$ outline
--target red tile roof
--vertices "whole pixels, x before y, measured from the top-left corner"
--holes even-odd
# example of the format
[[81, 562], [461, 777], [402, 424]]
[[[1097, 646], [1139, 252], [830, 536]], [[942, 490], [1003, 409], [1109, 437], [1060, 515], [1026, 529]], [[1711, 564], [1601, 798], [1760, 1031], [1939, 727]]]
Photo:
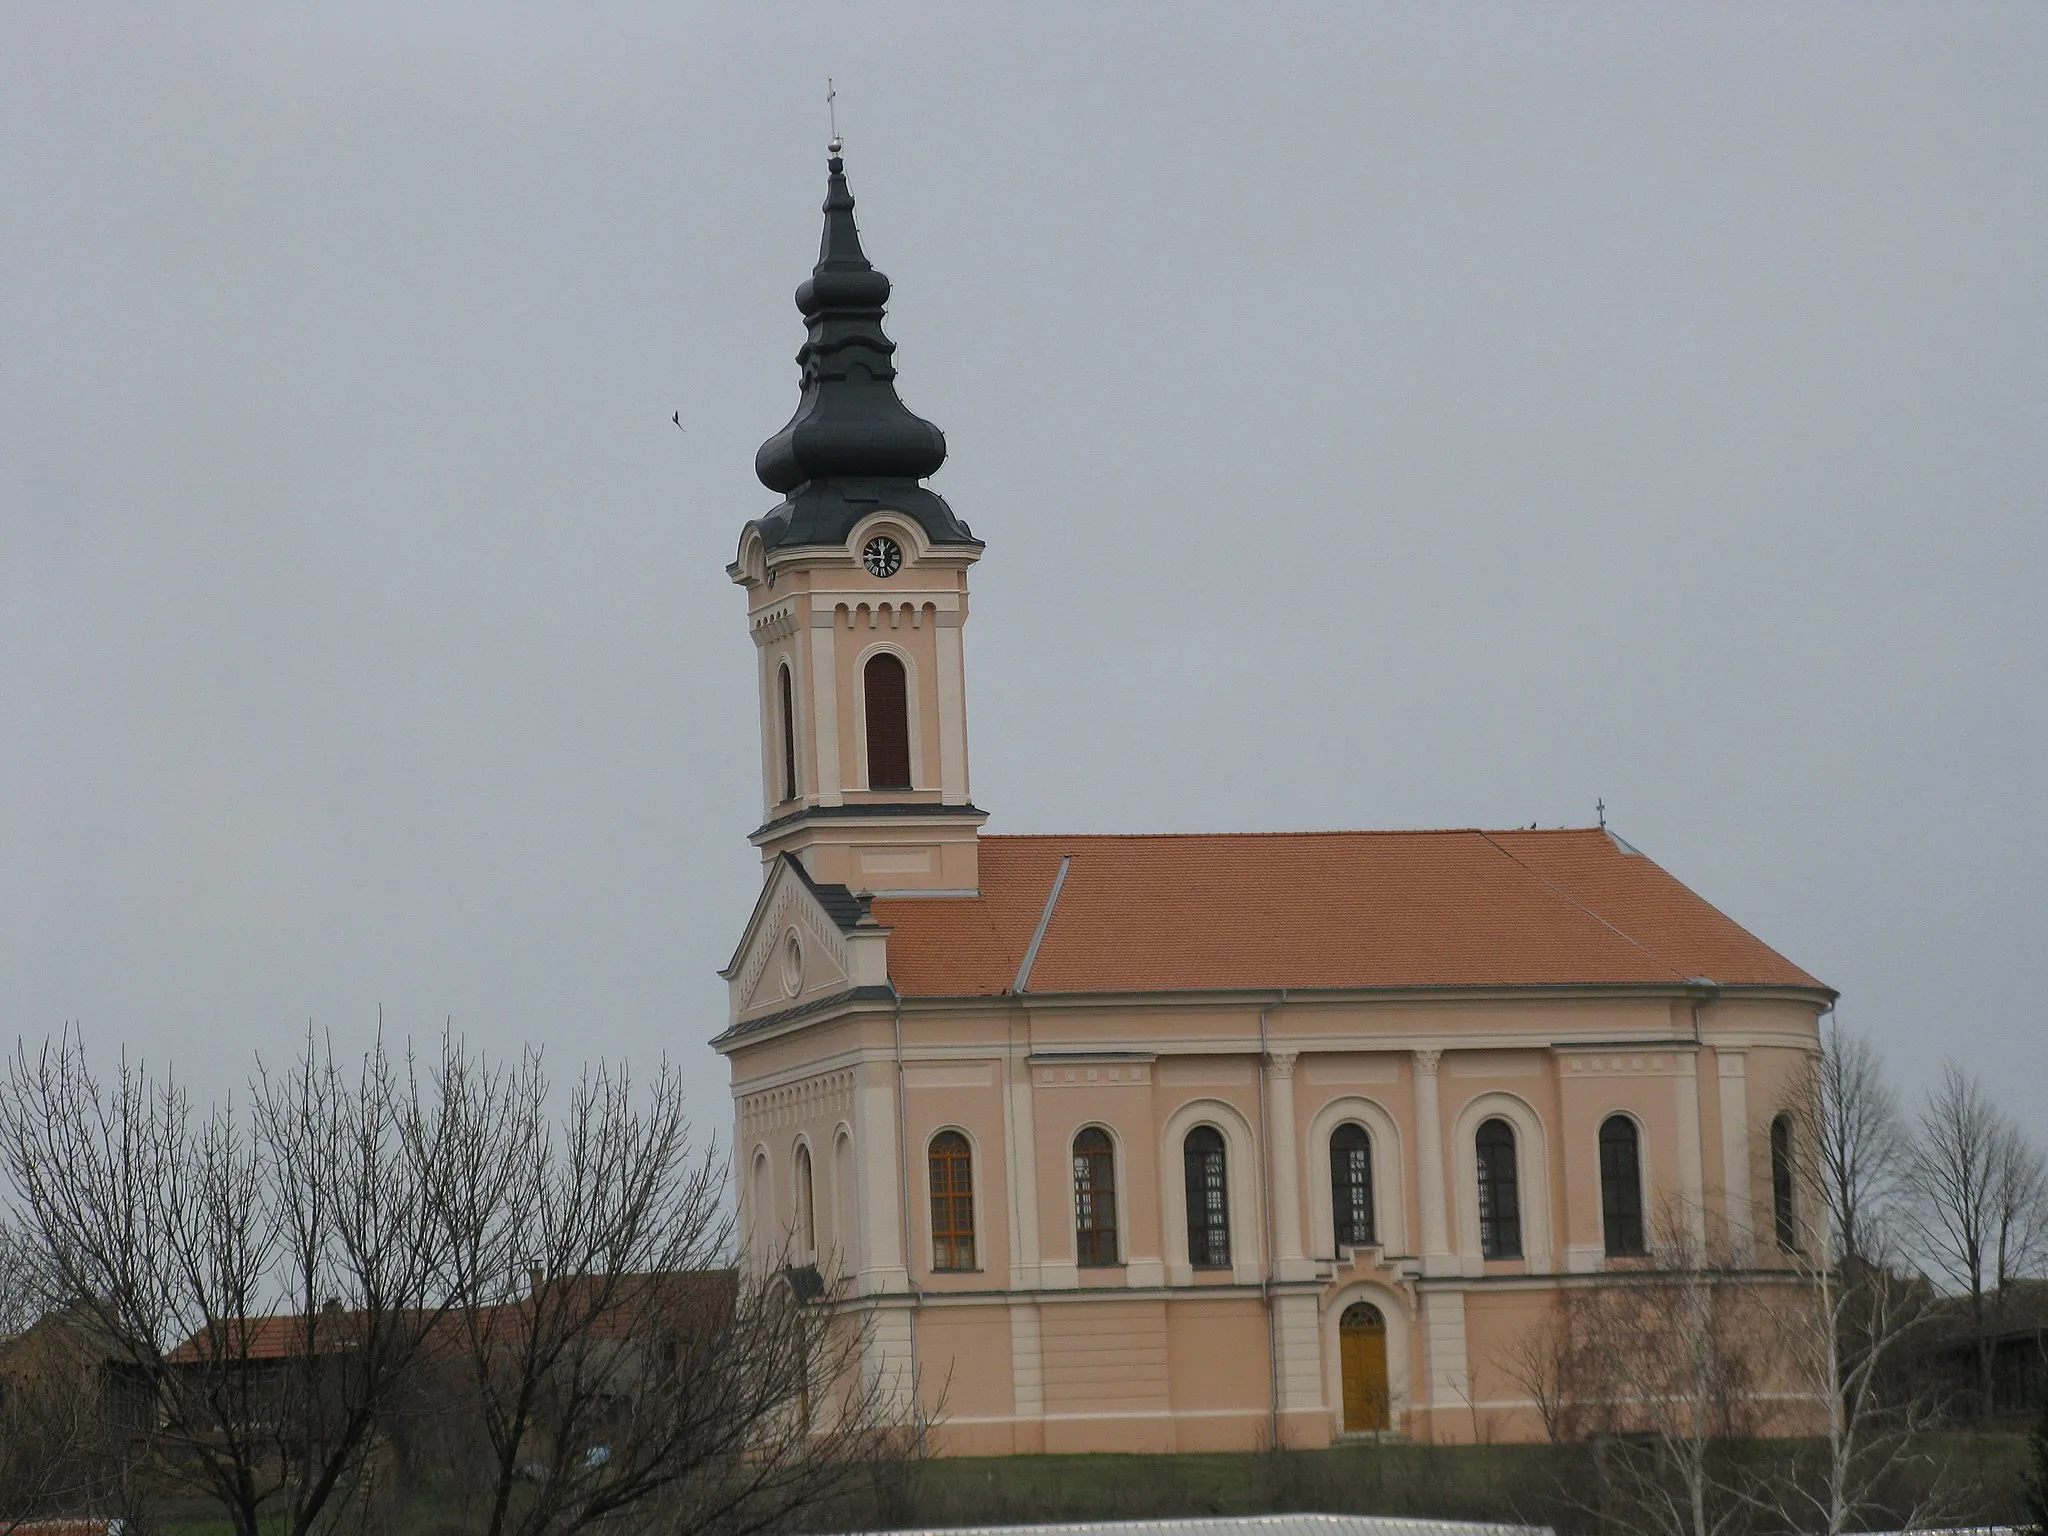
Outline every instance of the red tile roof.
[[1670, 984], [1705, 976], [1722, 984], [1826, 988], [1642, 856], [1598, 828], [1549, 831], [1449, 831], [1133, 836], [983, 836], [979, 846], [981, 894], [974, 898], [886, 898], [873, 901], [874, 917], [889, 928], [890, 978], [904, 996], [995, 996], [1011, 990], [1063, 857], [1072, 863], [1029, 977], [1030, 994], [1230, 990]]

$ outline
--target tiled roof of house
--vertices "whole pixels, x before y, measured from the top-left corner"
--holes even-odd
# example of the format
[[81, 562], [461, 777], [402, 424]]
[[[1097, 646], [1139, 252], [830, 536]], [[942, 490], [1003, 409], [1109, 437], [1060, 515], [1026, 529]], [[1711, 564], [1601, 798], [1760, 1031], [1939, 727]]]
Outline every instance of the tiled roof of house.
[[1028, 973], [1030, 993], [1119, 993], [1164, 991], [1674, 984], [1705, 977], [1722, 984], [1825, 989], [1825, 985], [1754, 937], [1647, 858], [1600, 828], [1566, 830], [1365, 832], [1135, 836], [985, 836], [980, 839], [980, 895], [973, 898], [877, 898], [872, 915], [889, 928], [890, 978], [903, 996], [995, 996], [1012, 990], [1064, 858], [1069, 870]]
[[[169, 1364], [196, 1366], [215, 1358], [249, 1362], [287, 1360], [354, 1349], [371, 1324], [365, 1313], [334, 1306], [310, 1318], [306, 1313], [262, 1315], [224, 1322], [217, 1338], [202, 1330], [184, 1340], [164, 1357]], [[547, 1283], [564, 1289], [565, 1312], [573, 1316], [606, 1299], [597, 1288], [610, 1283], [612, 1299], [583, 1333], [590, 1340], [623, 1337], [633, 1329], [632, 1307], [649, 1304], [683, 1311], [675, 1315], [729, 1315], [737, 1292], [737, 1274], [729, 1269], [622, 1275], [609, 1281], [578, 1275]], [[512, 1338], [523, 1334], [533, 1313], [531, 1301], [434, 1314], [418, 1310], [384, 1316], [378, 1325], [399, 1335], [422, 1327], [445, 1347], [457, 1347], [472, 1336]]]

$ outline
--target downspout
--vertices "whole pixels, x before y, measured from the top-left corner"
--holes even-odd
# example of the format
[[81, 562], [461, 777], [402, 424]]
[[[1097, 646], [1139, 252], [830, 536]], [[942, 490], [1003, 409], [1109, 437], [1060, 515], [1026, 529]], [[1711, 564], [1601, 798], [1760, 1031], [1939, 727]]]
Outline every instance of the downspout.
[[909, 1312], [910, 1382], [911, 1404], [916, 1420], [919, 1459], [927, 1454], [924, 1422], [919, 1401], [918, 1315], [923, 1302], [923, 1288], [914, 1276], [908, 1210], [910, 1196], [905, 1066], [903, 1057], [901, 996], [899, 992], [895, 999], [892, 1022], [896, 1084], [896, 1103], [899, 1150], [899, 1240], [906, 1278], [914, 1302]]
[[1258, 1020], [1259, 1054], [1257, 1069], [1257, 1103], [1259, 1120], [1261, 1204], [1264, 1221], [1264, 1247], [1261, 1286], [1268, 1340], [1269, 1366], [1269, 1446], [1276, 1451], [1281, 1448], [1278, 1425], [1280, 1379], [1275, 1302], [1272, 1287], [1275, 1231], [1271, 1179], [1272, 1155], [1267, 1107], [1268, 1016], [1286, 1002], [1287, 990], [1283, 986], [1274, 1002], [1261, 1010]]

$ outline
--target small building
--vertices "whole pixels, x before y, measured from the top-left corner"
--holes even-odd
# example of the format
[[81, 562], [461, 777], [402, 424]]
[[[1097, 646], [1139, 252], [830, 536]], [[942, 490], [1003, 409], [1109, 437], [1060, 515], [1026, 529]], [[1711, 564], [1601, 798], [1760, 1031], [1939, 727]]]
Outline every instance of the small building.
[[[867, 1371], [941, 1421], [938, 1447], [959, 1453], [1222, 1450], [1392, 1432], [1432, 1441], [1538, 1437], [1542, 1426], [1505, 1361], [1565, 1290], [1643, 1266], [1657, 1212], [1676, 1209], [1696, 1241], [1714, 1233], [1763, 1279], [1785, 1274], [1819, 1215], [1800, 1208], [1791, 1100], [1835, 994], [1606, 827], [1168, 836], [989, 836], [971, 790], [964, 627], [982, 541], [925, 480], [945, 461], [944, 435], [902, 405], [883, 315], [891, 284], [864, 256], [842, 158], [833, 153], [818, 264], [795, 296], [806, 327], [797, 413], [756, 455], [757, 477], [783, 500], [744, 526], [728, 574], [744, 590], [757, 674], [763, 884], [728, 968], [730, 1018], [714, 1044], [730, 1063], [742, 1224], [753, 1264], [817, 1266], [866, 1326]], [[1047, 623], [1087, 624], [1048, 592]]]

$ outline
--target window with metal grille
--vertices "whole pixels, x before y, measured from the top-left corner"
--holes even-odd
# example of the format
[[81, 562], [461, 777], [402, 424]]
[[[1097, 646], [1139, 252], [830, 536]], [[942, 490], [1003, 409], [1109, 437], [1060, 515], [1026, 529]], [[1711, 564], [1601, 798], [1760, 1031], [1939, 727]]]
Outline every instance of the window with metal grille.
[[884, 651], [870, 658], [864, 669], [865, 722], [869, 789], [912, 789], [908, 723], [907, 674], [901, 659]]
[[1633, 1120], [1619, 1113], [1603, 1121], [1598, 1138], [1605, 1251], [1610, 1256], [1639, 1256], [1645, 1252], [1640, 1165], [1639, 1131]]
[[946, 1131], [933, 1138], [928, 1152], [933, 1245], [933, 1269], [941, 1271], [970, 1271], [976, 1268], [971, 1162], [971, 1152], [966, 1138], [957, 1131]]
[[786, 802], [797, 797], [797, 760], [792, 678], [789, 666], [785, 663], [778, 668], [778, 685], [783, 773], [782, 800]]
[[1113, 1143], [1101, 1128], [1089, 1127], [1077, 1134], [1072, 1147], [1074, 1186], [1077, 1265], [1084, 1267], [1114, 1266], [1120, 1263], [1117, 1224]]
[[1513, 1129], [1505, 1119], [1491, 1118], [1482, 1123], [1475, 1134], [1481, 1255], [1486, 1259], [1511, 1259], [1523, 1256], [1519, 1207], [1516, 1146]]
[[1200, 1126], [1188, 1133], [1184, 1143], [1185, 1179], [1189, 1254], [1191, 1266], [1202, 1269], [1229, 1268], [1231, 1261], [1225, 1142], [1214, 1127]]
[[1794, 1198], [1793, 1125], [1789, 1116], [1779, 1115], [1771, 1124], [1771, 1171], [1773, 1208], [1776, 1240], [1780, 1248], [1788, 1252], [1797, 1250], [1799, 1237]]
[[1338, 1126], [1331, 1134], [1329, 1147], [1335, 1240], [1339, 1247], [1369, 1246], [1376, 1242], [1373, 1198], [1370, 1139], [1366, 1131], [1358, 1124], [1348, 1123]]

